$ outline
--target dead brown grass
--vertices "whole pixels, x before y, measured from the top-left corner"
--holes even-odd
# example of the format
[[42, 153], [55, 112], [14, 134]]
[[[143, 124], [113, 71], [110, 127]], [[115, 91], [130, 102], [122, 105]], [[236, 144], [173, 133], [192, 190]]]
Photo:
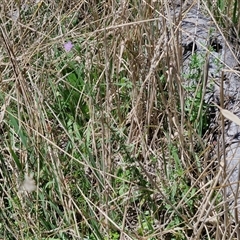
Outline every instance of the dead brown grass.
[[[95, 239], [236, 239], [236, 228], [228, 218], [227, 206], [222, 200], [221, 187], [217, 185], [221, 174], [217, 153], [213, 153], [214, 147], [211, 142], [211, 130], [202, 138], [186, 116], [185, 106], [186, 92], [183, 86], [181, 32], [181, 15], [173, 15], [174, 5], [169, 1], [63, 1], [49, 1], [43, 0], [38, 3], [11, 0], [1, 2], [0, 27], [1, 40], [0, 55], [1, 88], [0, 95], [1, 108], [0, 117], [1, 134], [0, 145], [1, 169], [0, 173], [1, 189], [0, 238], [9, 239]], [[19, 184], [24, 174], [33, 172], [38, 191], [30, 194], [19, 193]], [[70, 83], [67, 78], [73, 70], [83, 67], [84, 87]], [[69, 89], [78, 93], [77, 102], [72, 102], [73, 96], [63, 103], [60, 96]], [[63, 45], [69, 39], [77, 47], [68, 54], [64, 52]], [[11, 18], [12, 11], [20, 8], [20, 15], [16, 21]], [[67, 112], [64, 103], [74, 108], [74, 114]]]

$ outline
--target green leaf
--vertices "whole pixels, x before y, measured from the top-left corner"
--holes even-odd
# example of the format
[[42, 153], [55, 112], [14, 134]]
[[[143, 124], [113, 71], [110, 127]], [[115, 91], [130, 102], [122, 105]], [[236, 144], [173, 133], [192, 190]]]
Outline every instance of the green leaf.
[[11, 146], [9, 145], [8, 145], [11, 155], [15, 162], [17, 166], [20, 171], [23, 169], [22, 166], [21, 162], [20, 162], [18, 157], [14, 151], [13, 150]]
[[17, 119], [18, 118], [16, 118], [12, 115], [10, 114], [9, 116], [10, 120], [10, 124], [13, 128], [15, 131], [15, 132], [19, 137], [25, 148], [27, 148], [27, 138], [23, 130], [19, 125], [19, 123]]

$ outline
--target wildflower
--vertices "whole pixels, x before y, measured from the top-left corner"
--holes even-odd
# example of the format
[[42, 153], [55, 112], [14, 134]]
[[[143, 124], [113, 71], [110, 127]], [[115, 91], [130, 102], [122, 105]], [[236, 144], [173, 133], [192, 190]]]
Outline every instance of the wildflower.
[[28, 191], [26, 192], [30, 193], [36, 190], [36, 186], [35, 181], [33, 178], [33, 174], [27, 175], [26, 173], [24, 179], [24, 180], [20, 187], [20, 191]]
[[64, 46], [65, 51], [67, 52], [71, 51], [71, 50], [73, 46], [72, 42], [70, 41], [69, 41], [65, 43]]

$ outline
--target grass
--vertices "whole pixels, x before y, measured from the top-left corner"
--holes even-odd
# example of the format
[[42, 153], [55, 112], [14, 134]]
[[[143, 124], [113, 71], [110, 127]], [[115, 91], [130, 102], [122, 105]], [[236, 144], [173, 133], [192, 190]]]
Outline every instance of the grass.
[[[179, 43], [181, 29], [168, 23], [171, 4], [162, 5], [158, 0], [151, 4], [144, 1], [101, 2], [97, 1], [54, 1], [24, 2], [11, 0], [2, 2], [1, 6], [5, 9], [0, 18], [1, 47], [0, 116], [0, 189], [0, 239], [85, 239], [113, 240], [118, 239], [235, 239], [236, 235], [233, 224], [228, 223], [229, 219], [218, 182], [219, 177], [217, 160], [209, 157], [214, 147], [211, 143], [211, 131], [207, 131], [209, 122], [207, 112], [209, 106], [204, 103], [204, 84], [200, 72], [205, 70], [204, 63], [204, 56], [192, 56], [190, 76], [182, 76], [182, 49]], [[227, 2], [221, 1], [218, 6], [210, 6], [222, 14], [220, 20], [231, 17], [237, 29], [239, 24], [236, 19], [239, 13], [237, 0], [225, 13]], [[183, 79], [192, 78], [195, 82], [187, 86], [182, 85]], [[65, 51], [64, 43], [72, 41], [73, 47], [70, 51]], [[12, 17], [14, 10], [20, 10], [17, 19]], [[158, 25], [160, 15], [162, 26]]]

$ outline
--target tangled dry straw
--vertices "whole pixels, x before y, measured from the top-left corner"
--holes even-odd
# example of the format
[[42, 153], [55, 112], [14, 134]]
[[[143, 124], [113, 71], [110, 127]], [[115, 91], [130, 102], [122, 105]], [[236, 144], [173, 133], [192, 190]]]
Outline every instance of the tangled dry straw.
[[[186, 88], [183, 66], [182, 23], [185, 13], [195, 4], [199, 3], [203, 12], [207, 5], [200, 1], [195, 1], [186, 9], [174, 5], [172, 1], [69, 1], [65, 0], [51, 1], [8, 1], [2, 0], [0, 4], [0, 129], [1, 133], [0, 142], [0, 238], [7, 239], [181, 239], [236, 239], [239, 225], [233, 221], [222, 191], [223, 186], [218, 184], [222, 173], [218, 155], [215, 151], [216, 142], [214, 128], [209, 127], [214, 116], [208, 114], [203, 95], [198, 94], [202, 86], [202, 76], [206, 70], [202, 60], [196, 57], [194, 68], [196, 72], [202, 72], [201, 76], [194, 75], [198, 83]], [[19, 187], [25, 194], [19, 193]]]

